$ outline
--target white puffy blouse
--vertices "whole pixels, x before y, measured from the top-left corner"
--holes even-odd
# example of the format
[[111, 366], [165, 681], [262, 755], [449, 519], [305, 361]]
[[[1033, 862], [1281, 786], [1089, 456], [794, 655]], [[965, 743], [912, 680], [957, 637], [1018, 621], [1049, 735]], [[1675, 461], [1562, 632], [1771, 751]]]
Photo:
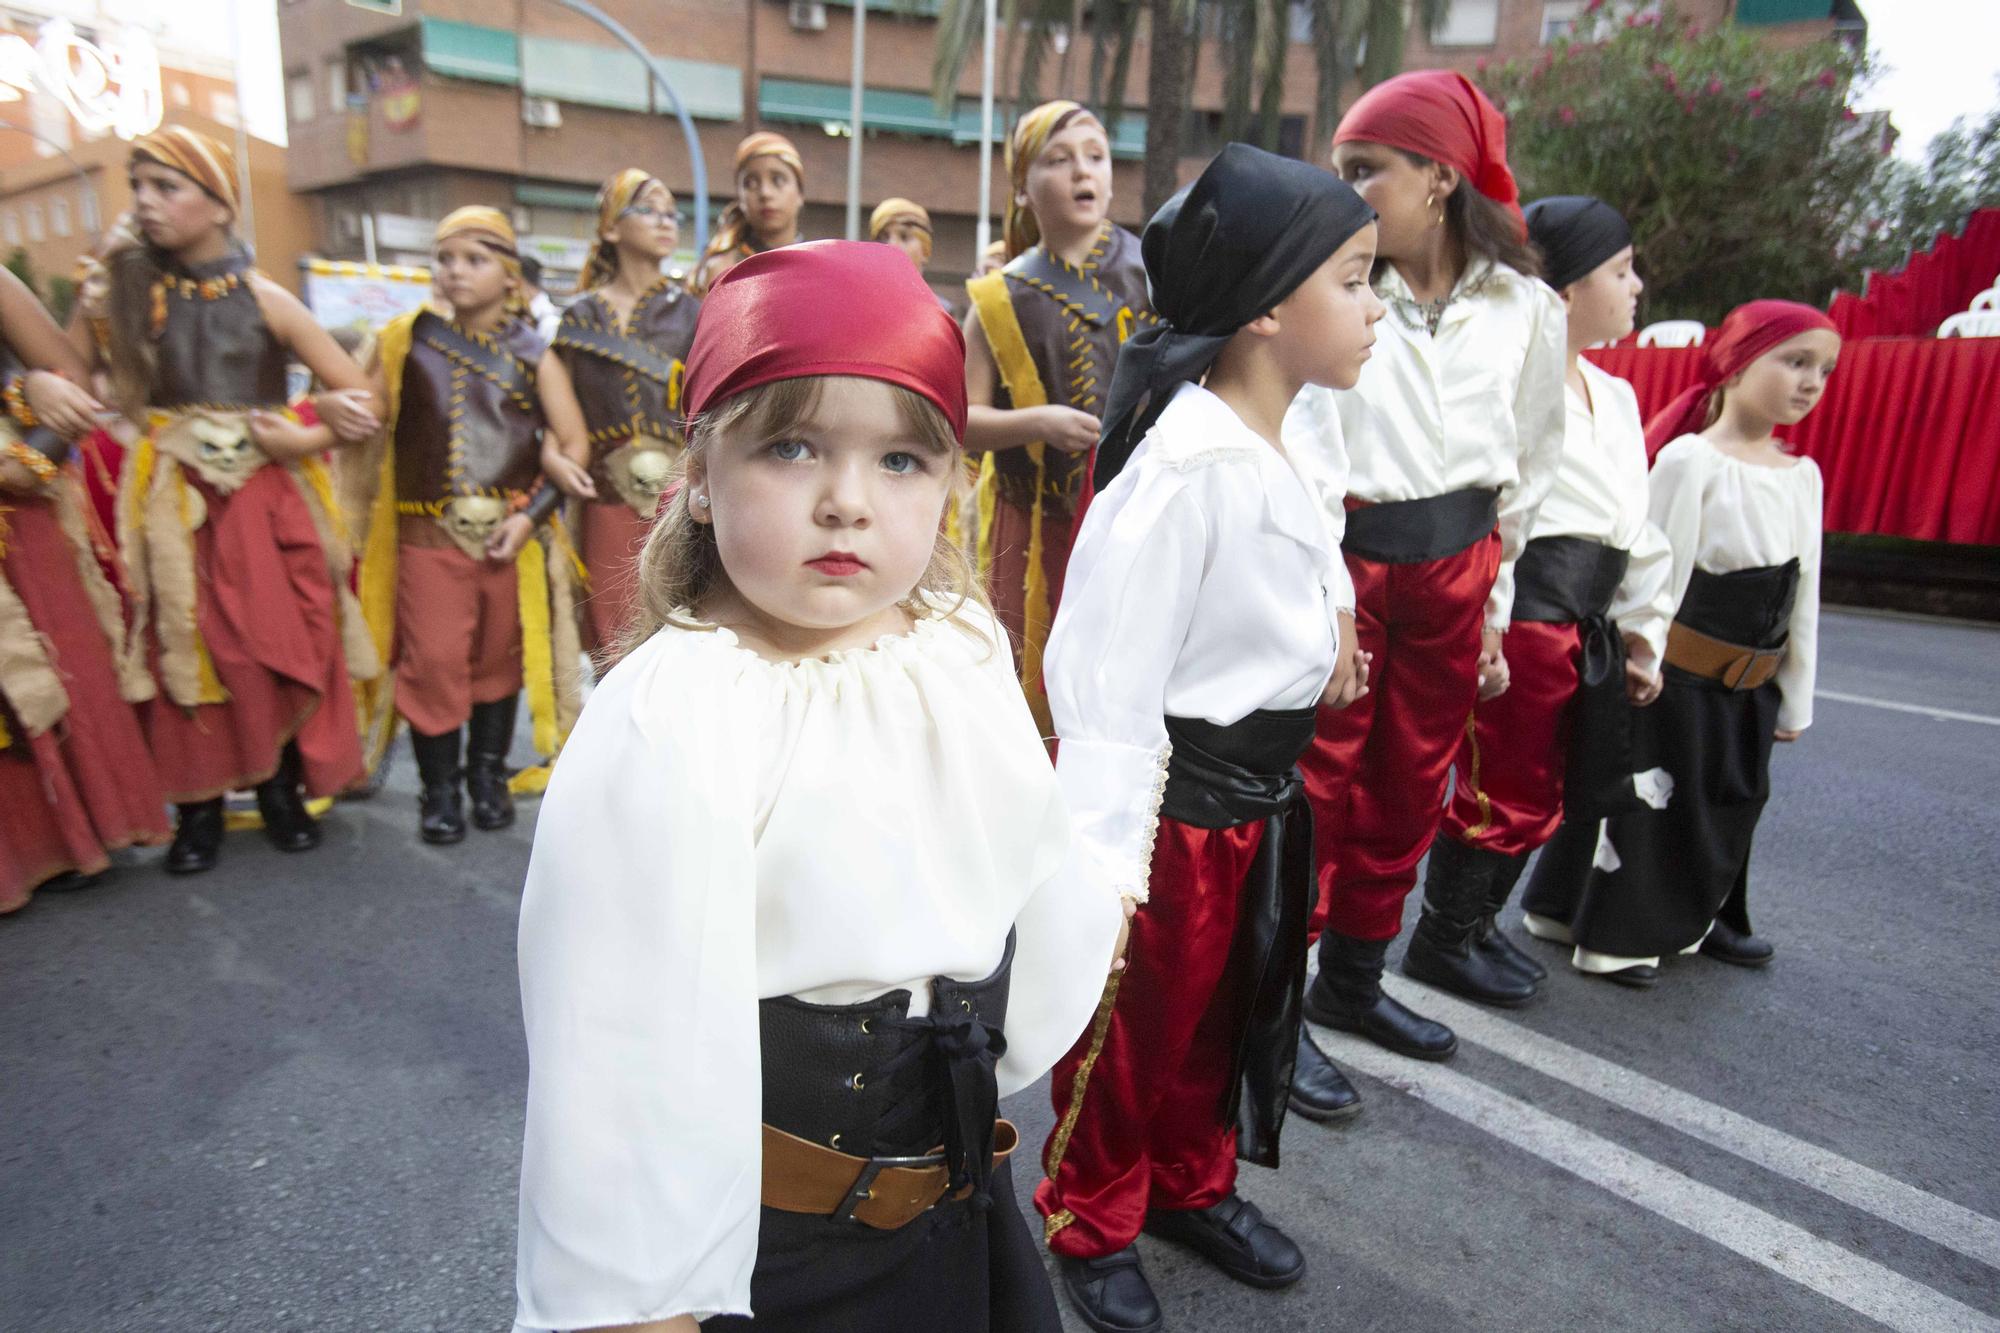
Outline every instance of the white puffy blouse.
[[1657, 455], [1650, 478], [1652, 520], [1664, 531], [1672, 548], [1671, 605], [1679, 606], [1696, 567], [1717, 574], [1778, 565], [1797, 557], [1800, 571], [1785, 654], [1776, 677], [1783, 698], [1776, 725], [1781, 730], [1805, 730], [1812, 722], [1816, 670], [1822, 536], [1823, 480], [1814, 461], [1802, 457], [1785, 467], [1747, 463], [1720, 450], [1703, 436], [1690, 434], [1671, 441]]
[[1338, 506], [1345, 478], [1319, 470], [1318, 458], [1275, 448], [1248, 428], [1220, 398], [1197, 385], [1183, 385], [1116, 478], [1090, 502], [1077, 538], [1045, 658], [1044, 677], [1058, 737], [1058, 772], [1095, 880], [1107, 880], [1125, 896], [1144, 900], [1168, 752], [1168, 715], [1229, 725], [1259, 709], [1297, 709], [1316, 704], [1336, 664], [1340, 611], [1353, 611], [1354, 589], [1328, 528], [1328, 503]]
[[758, 1000], [784, 995], [836, 1005], [908, 988], [914, 1014], [926, 1012], [931, 977], [984, 978], [1000, 963], [1009, 929], [1018, 933], [999, 1086], [1004, 1097], [1042, 1076], [1085, 1027], [1102, 992], [1122, 914], [1109, 884], [1063, 870], [1071, 844], [1067, 812], [1015, 675], [1007, 640], [988, 611], [971, 603], [871, 646], [798, 663], [773, 663], [742, 647], [728, 630], [663, 629], [621, 662], [593, 693], [557, 766], [541, 810], [521, 911], [519, 957], [530, 1071], [519, 1224], [516, 1331], [619, 1325], [687, 1314], [747, 1313], [759, 1221], [761, 1089]]

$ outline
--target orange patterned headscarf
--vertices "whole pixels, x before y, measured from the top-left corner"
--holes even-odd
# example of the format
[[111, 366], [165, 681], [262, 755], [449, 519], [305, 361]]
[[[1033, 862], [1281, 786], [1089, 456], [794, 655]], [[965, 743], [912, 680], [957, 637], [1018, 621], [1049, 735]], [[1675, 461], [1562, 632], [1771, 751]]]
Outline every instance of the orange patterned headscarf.
[[1081, 117], [1101, 127], [1094, 114], [1080, 104], [1069, 100], [1059, 99], [1039, 105], [1021, 116], [1006, 147], [1005, 162], [1011, 184], [1011, 191], [1004, 217], [1003, 233], [1008, 261], [1018, 256], [1040, 242], [1040, 229], [1032, 211], [1018, 200], [1025, 190], [1028, 171], [1052, 137]]
[[921, 205], [902, 197], [893, 197], [883, 201], [874, 209], [869, 222], [869, 236], [872, 241], [882, 241], [886, 231], [894, 222], [905, 221], [915, 224], [924, 234], [924, 254], [927, 261], [931, 255], [933, 230], [928, 212]]
[[616, 245], [603, 239], [603, 233], [611, 230], [647, 187], [661, 182], [641, 169], [628, 167], [606, 180], [597, 195], [597, 238], [580, 278], [579, 288], [588, 291], [609, 282], [617, 273]]
[[[738, 145], [734, 160], [734, 171], [738, 177], [750, 162], [759, 157], [772, 157], [788, 166], [798, 178], [801, 188], [804, 184], [803, 162], [796, 146], [784, 136], [771, 131], [759, 131], [744, 138]], [[745, 244], [749, 227], [739, 199], [731, 201], [724, 209], [704, 251], [702, 269], [698, 269], [696, 289], [699, 295], [701, 278], [706, 269], [706, 261], [713, 256], [732, 254]]]
[[178, 172], [190, 179], [206, 193], [235, 212], [240, 212], [240, 197], [235, 157], [227, 147], [206, 135], [183, 126], [168, 126], [133, 140], [131, 160], [146, 160]]
[[784, 136], [771, 131], [759, 131], [746, 137], [739, 143], [734, 160], [734, 171], [740, 174], [746, 165], [756, 157], [769, 156], [776, 158], [790, 167], [803, 183], [803, 161], [796, 146]]

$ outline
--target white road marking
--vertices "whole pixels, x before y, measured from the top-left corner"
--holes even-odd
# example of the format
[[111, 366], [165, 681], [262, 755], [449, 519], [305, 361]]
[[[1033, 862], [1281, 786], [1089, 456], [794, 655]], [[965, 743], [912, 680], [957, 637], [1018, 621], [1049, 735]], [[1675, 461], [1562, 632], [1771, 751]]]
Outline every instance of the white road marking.
[[1385, 975], [1384, 990], [1455, 1030], [1463, 1039], [1619, 1107], [1672, 1128], [1988, 1266], [2000, 1269], [2000, 1222], [1747, 1117], [1407, 979]]
[[1937, 720], [1960, 721], [2000, 727], [2000, 717], [1882, 699], [1866, 696], [1849, 694], [1821, 689], [1815, 691], [1815, 698], [1824, 699], [1929, 717]]
[[1942, 1333], [1946, 1330], [2000, 1330], [1999, 1320], [1771, 1214], [1447, 1068], [1395, 1056], [1362, 1039], [1323, 1029], [1314, 1029], [1322, 1046], [1336, 1061], [1381, 1080], [1469, 1124], [1900, 1333]]

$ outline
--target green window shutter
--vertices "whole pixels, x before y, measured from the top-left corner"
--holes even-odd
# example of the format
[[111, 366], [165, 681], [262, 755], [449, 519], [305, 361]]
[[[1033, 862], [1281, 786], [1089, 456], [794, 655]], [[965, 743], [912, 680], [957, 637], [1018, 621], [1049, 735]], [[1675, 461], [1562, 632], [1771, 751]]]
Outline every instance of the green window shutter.
[[[734, 122], [743, 120], [745, 105], [742, 70], [736, 65], [659, 57], [658, 62], [689, 115], [694, 118]], [[670, 115], [672, 107], [663, 96], [654, 91], [654, 107], [661, 113]]]
[[516, 182], [513, 195], [518, 204], [574, 210], [594, 214], [597, 208], [595, 191], [591, 189]]
[[644, 111], [650, 107], [650, 78], [642, 61], [627, 49], [529, 35], [522, 40], [521, 74], [523, 93], [575, 104]]
[[[941, 9], [941, 0], [864, 0], [865, 8], [872, 13], [886, 13], [923, 18], [937, 18]], [[855, 0], [824, 0], [829, 8], [852, 8]]]
[[1833, 16], [1833, 0], [1737, 0], [1735, 18], [1738, 23], [1746, 25], [1764, 25], [1828, 19]]
[[431, 71], [457, 78], [509, 85], [518, 84], [521, 78], [520, 44], [512, 31], [427, 17], [420, 20], [424, 63]]
[[[762, 118], [782, 122], [846, 127], [849, 123], [850, 93], [848, 85], [765, 78], [759, 88], [759, 111]], [[938, 111], [928, 94], [876, 89], [863, 89], [863, 117], [867, 129], [950, 139], [953, 133], [953, 118]]]

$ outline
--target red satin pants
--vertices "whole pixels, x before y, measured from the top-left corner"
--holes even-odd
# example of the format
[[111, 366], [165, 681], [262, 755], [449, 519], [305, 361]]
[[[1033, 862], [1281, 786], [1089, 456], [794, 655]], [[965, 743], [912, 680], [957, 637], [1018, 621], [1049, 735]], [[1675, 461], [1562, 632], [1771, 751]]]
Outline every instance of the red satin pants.
[[1050, 1249], [1084, 1259], [1112, 1254], [1136, 1240], [1148, 1210], [1193, 1210], [1218, 1204], [1234, 1190], [1236, 1130], [1222, 1118], [1222, 1100], [1232, 1075], [1234, 1037], [1241, 1027], [1240, 989], [1227, 967], [1243, 884], [1263, 835], [1263, 821], [1221, 830], [1204, 829], [1161, 818], [1152, 861], [1149, 898], [1131, 924], [1126, 970], [1113, 976], [1093, 1023], [1050, 1076], [1057, 1125], [1044, 1152], [1045, 1178], [1034, 1194]]
[[1320, 895], [1310, 928], [1315, 939], [1323, 928], [1364, 940], [1392, 940], [1400, 929], [1402, 905], [1443, 815], [1446, 778], [1476, 700], [1478, 659], [1485, 604], [1499, 567], [1500, 542], [1496, 532], [1453, 556], [1409, 564], [1380, 563], [1349, 555], [1346, 559], [1357, 597], [1355, 620], [1358, 648], [1373, 655], [1369, 692], [1345, 710], [1320, 709], [1315, 740], [1299, 764], [1313, 808]]
[[1495, 699], [1478, 702], [1465, 729], [1455, 769], [1456, 777], [1444, 821], [1444, 831], [1470, 845], [1511, 856], [1525, 856], [1551, 839], [1562, 820], [1565, 760], [1570, 736], [1571, 706], [1578, 687], [1581, 643], [1576, 624], [1515, 621], [1504, 636], [1504, 648], [1511, 680], [1508, 690]]

